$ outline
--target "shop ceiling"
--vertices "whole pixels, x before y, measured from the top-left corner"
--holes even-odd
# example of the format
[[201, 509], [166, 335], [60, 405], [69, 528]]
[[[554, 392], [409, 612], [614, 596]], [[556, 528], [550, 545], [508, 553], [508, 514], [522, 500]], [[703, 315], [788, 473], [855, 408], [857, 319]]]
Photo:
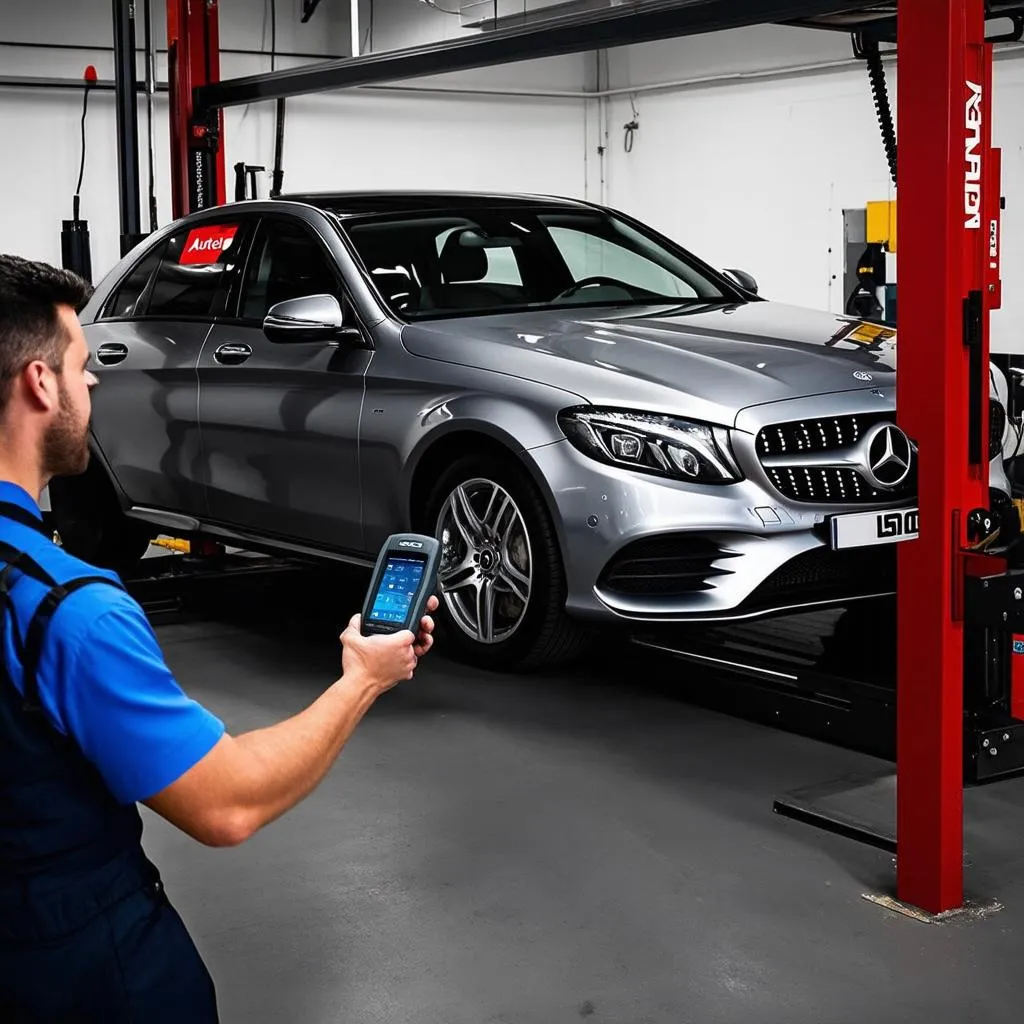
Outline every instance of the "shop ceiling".
[[[601, 0], [584, 0], [577, 4], [544, 4], [541, 0], [515, 18], [497, 2], [498, 19], [481, 19], [479, 5], [469, 0], [461, 8], [466, 18], [476, 18], [484, 30], [466, 38], [403, 49], [366, 54], [220, 82], [197, 88], [194, 99], [197, 112], [253, 102], [404, 80], [717, 31], [767, 23], [855, 33], [868, 31], [882, 40], [895, 40], [895, 3], [866, 4], [861, 0], [638, 0], [627, 4]], [[1009, 38], [1024, 27], [1024, 2], [994, 2], [988, 5], [993, 38]], [[488, 0], [493, 13], [496, 1]]]

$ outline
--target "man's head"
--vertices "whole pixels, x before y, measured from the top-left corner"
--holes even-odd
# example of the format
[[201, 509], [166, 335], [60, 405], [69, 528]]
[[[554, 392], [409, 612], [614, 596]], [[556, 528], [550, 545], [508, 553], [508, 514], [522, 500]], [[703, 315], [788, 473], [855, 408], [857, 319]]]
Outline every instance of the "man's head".
[[87, 369], [89, 351], [76, 313], [90, 296], [90, 285], [70, 271], [0, 253], [0, 431], [36, 448], [40, 474], [45, 478], [84, 472], [89, 460], [88, 430], [91, 407], [89, 390], [97, 381]]

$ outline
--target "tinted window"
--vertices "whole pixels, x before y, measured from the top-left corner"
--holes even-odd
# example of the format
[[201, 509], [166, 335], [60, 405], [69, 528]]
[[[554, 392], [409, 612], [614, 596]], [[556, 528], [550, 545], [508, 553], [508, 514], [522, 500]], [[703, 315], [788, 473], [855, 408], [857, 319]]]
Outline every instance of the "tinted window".
[[241, 312], [242, 318], [262, 321], [273, 305], [291, 299], [325, 293], [340, 296], [338, 279], [329, 256], [311, 232], [298, 222], [282, 220], [264, 221], [257, 235], [243, 285]]
[[170, 238], [155, 277], [145, 311], [148, 315], [169, 318], [214, 316], [221, 312], [227, 275], [236, 268], [233, 259], [236, 249], [236, 239], [240, 241], [238, 222], [205, 224], [181, 231]]
[[343, 227], [389, 307], [411, 319], [556, 306], [629, 306], [707, 302], [735, 297], [679, 248], [669, 246], [652, 234], [600, 209], [515, 206], [405, 213], [345, 219]]
[[141, 260], [124, 280], [108, 302], [105, 311], [105, 316], [119, 318], [136, 316], [139, 312], [138, 304], [166, 248], [166, 242], [157, 247]]

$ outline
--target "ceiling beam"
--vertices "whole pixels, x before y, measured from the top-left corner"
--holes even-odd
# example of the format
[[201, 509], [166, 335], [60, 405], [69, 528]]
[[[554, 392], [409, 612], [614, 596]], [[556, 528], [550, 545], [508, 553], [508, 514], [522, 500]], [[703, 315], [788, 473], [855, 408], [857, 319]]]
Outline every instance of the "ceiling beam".
[[545, 24], [505, 29], [458, 40], [331, 61], [220, 82], [196, 89], [195, 104], [197, 113], [223, 107], [435, 75], [596, 50], [766, 23], [779, 23], [809, 17], [863, 10], [866, 0], [640, 0], [628, 6], [552, 19]]

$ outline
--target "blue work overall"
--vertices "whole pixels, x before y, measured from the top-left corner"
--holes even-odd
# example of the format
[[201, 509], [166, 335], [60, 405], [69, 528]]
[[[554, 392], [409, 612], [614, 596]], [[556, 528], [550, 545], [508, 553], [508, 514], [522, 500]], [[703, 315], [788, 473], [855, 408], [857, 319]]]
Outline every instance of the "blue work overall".
[[[213, 983], [181, 919], [166, 898], [160, 876], [141, 848], [142, 821], [136, 805], [117, 802], [90, 761], [46, 719], [39, 695], [36, 674], [46, 632], [63, 597], [86, 585], [118, 586], [111, 578], [98, 576], [56, 580], [29, 554], [0, 541], [0, 607], [4, 629], [12, 629], [23, 673], [22, 693], [14, 686], [0, 649], [0, 1023], [120, 1024], [124, 1022], [204, 1024], [218, 1020]], [[46, 587], [24, 635], [19, 635], [10, 592], [30, 576]], [[42, 522], [18, 506], [0, 501], [0, 516], [31, 526], [51, 543]]]

